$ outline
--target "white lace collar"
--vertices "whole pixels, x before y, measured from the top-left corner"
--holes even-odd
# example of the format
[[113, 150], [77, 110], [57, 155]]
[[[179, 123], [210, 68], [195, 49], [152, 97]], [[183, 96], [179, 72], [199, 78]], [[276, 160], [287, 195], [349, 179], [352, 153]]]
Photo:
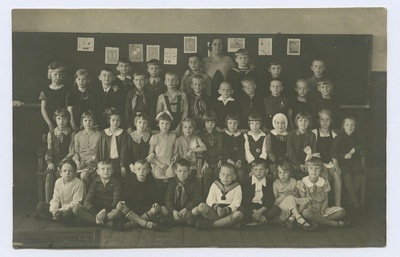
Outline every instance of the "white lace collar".
[[140, 134], [136, 131], [134, 131], [130, 134], [134, 142], [138, 143], [142, 142], [141, 141], [142, 138], [144, 142], [147, 142], [151, 136], [149, 132], [145, 131], [141, 134]]

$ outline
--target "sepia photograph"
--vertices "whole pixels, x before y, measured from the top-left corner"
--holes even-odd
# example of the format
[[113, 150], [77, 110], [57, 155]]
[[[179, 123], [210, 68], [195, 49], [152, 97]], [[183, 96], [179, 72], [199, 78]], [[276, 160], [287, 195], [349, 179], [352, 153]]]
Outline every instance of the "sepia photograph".
[[11, 15], [12, 65], [12, 204], [12, 224], [11, 247], [18, 252], [28, 249], [191, 249], [195, 252], [205, 248], [249, 250], [286, 249], [383, 249], [387, 247], [387, 34], [388, 12], [384, 7], [355, 8], [165, 9], [51, 9], [13, 9]]

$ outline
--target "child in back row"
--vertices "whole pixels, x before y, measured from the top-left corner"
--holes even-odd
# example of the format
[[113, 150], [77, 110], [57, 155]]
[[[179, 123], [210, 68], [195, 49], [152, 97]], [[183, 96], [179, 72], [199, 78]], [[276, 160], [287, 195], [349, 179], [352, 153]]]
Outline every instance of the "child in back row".
[[271, 80], [269, 88], [271, 92], [271, 95], [264, 98], [263, 101], [263, 112], [265, 116], [265, 126], [268, 130], [273, 128], [272, 123], [272, 119], [275, 114], [280, 113], [287, 115], [289, 104], [288, 99], [280, 95], [283, 89], [283, 85], [281, 81], [277, 80]]
[[168, 71], [165, 75], [165, 84], [168, 90], [158, 96], [156, 112], [157, 114], [164, 111], [168, 111], [172, 116], [172, 120], [171, 129], [175, 130], [180, 123], [188, 116], [188, 102], [186, 93], [179, 91], [177, 87], [179, 83], [179, 79], [176, 74]]
[[232, 96], [234, 99], [238, 99], [242, 96], [243, 92], [241, 89], [242, 87], [241, 81], [245, 76], [252, 77], [256, 82], [257, 78], [257, 73], [254, 67], [250, 62], [250, 55], [248, 50], [244, 49], [240, 49], [235, 52], [235, 58], [236, 66], [229, 70], [227, 76], [227, 81], [231, 82], [233, 92]]
[[58, 108], [53, 115], [53, 119], [57, 125], [55, 129], [48, 132], [47, 141], [47, 150], [45, 156], [45, 160], [47, 164], [47, 168], [45, 172], [45, 194], [46, 204], [50, 201], [53, 194], [54, 185], [57, 175], [56, 171], [58, 166], [63, 159], [67, 157], [68, 153], [73, 151], [73, 144], [71, 144], [72, 139], [73, 135], [72, 129], [67, 126], [70, 120], [70, 113], [64, 108]]
[[277, 217], [281, 213], [278, 207], [274, 206], [274, 202], [275, 198], [273, 192], [272, 180], [266, 177], [268, 170], [264, 159], [257, 158], [250, 163], [251, 169], [251, 178], [241, 183], [243, 192], [243, 198], [242, 205], [244, 214], [245, 222], [247, 223], [252, 221], [257, 223], [266, 224], [273, 219]]
[[328, 110], [323, 109], [318, 113], [319, 117], [318, 122], [319, 126], [320, 127], [311, 131], [316, 135], [316, 152], [320, 153], [321, 159], [324, 165], [324, 169], [322, 170], [321, 175], [324, 179], [331, 181], [333, 180], [335, 205], [336, 206], [340, 207], [341, 197], [342, 184], [341, 179], [341, 171], [337, 162], [334, 162], [331, 153], [332, 146], [334, 139], [337, 135], [335, 132], [330, 129], [330, 125], [332, 121], [332, 113]]
[[147, 66], [147, 71], [149, 74], [149, 79], [147, 87], [152, 94], [157, 99], [159, 95], [164, 93], [167, 89], [165, 83], [161, 78], [162, 66], [160, 61], [156, 59], [152, 59], [148, 61]]
[[51, 119], [55, 111], [59, 108], [66, 108], [66, 101], [68, 89], [63, 83], [64, 78], [65, 74], [65, 68], [63, 64], [59, 62], [53, 62], [48, 65], [47, 70], [48, 68], [47, 76], [50, 81], [51, 79], [51, 84], [43, 89], [40, 93], [39, 99], [41, 103], [41, 113], [44, 119], [47, 124], [48, 128], [47, 132], [52, 132], [56, 126], [55, 120]]
[[231, 83], [227, 81], [223, 81], [219, 86], [219, 88], [218, 92], [220, 95], [220, 97], [214, 101], [213, 106], [215, 112], [216, 112], [218, 120], [217, 123], [217, 128], [221, 131], [224, 126], [225, 118], [230, 114], [237, 114], [238, 112], [239, 106], [237, 101], [231, 96], [233, 93], [232, 85]]
[[180, 91], [185, 93], [189, 95], [191, 93], [193, 93], [192, 85], [194, 76], [199, 77], [199, 76], [203, 78], [204, 88], [204, 93], [211, 97], [211, 77], [210, 77], [205, 73], [201, 70], [202, 64], [202, 58], [200, 54], [196, 53], [192, 54], [190, 54], [188, 58], [188, 64], [189, 70], [186, 71], [181, 80]]
[[190, 162], [185, 159], [181, 159], [176, 162], [174, 170], [176, 177], [170, 178], [168, 183], [167, 190], [165, 197], [165, 205], [168, 210], [169, 219], [167, 224], [172, 225], [178, 223], [187, 223], [189, 218], [193, 216], [191, 210], [200, 204], [201, 200], [201, 192], [195, 179], [191, 179], [191, 177]]
[[203, 164], [202, 171], [204, 175], [204, 185], [203, 192], [208, 192], [211, 185], [218, 177], [220, 167], [221, 169], [223, 158], [222, 146], [223, 144], [223, 135], [216, 130], [216, 123], [217, 117], [214, 111], [207, 111], [203, 116], [204, 128], [197, 134], [204, 143], [207, 149], [203, 154]]
[[116, 110], [120, 113], [123, 114], [124, 109], [126, 101], [126, 95], [123, 90], [120, 89], [118, 85], [114, 83], [115, 77], [113, 71], [110, 67], [103, 67], [100, 72], [98, 78], [101, 83], [94, 88], [95, 103], [97, 108], [96, 112], [94, 112], [98, 114], [97, 124], [98, 122], [99, 129], [104, 129], [108, 127], [108, 115], [112, 110]]
[[309, 99], [312, 101], [321, 94], [318, 91], [318, 83], [321, 81], [326, 79], [325, 74], [324, 76], [325, 69], [326, 71], [325, 61], [320, 58], [314, 58], [312, 62], [311, 69], [313, 73], [313, 76], [307, 79], [308, 84], [310, 89], [308, 95], [309, 95]]
[[306, 197], [309, 201], [308, 203], [299, 207], [299, 210], [305, 218], [310, 220], [318, 224], [339, 227], [347, 227], [351, 224], [347, 222], [337, 220], [344, 217], [345, 213], [344, 209], [336, 206], [332, 207], [329, 207], [328, 202], [328, 193], [331, 189], [328, 181], [321, 177], [320, 176], [323, 166], [322, 160], [318, 157], [310, 157], [312, 158], [306, 161], [306, 168], [308, 175], [297, 182], [297, 187], [301, 197]]
[[340, 109], [339, 105], [333, 97], [333, 83], [328, 80], [322, 80], [318, 82], [317, 88], [320, 93], [320, 95], [316, 96], [312, 102], [311, 105], [311, 113], [312, 117], [314, 120], [318, 120], [318, 112], [319, 112], [324, 109], [328, 110], [331, 112], [333, 121], [330, 127], [337, 128], [339, 127], [333, 122], [341, 119], [339, 117]]
[[284, 86], [283, 90], [282, 91], [282, 96], [288, 99], [292, 97], [293, 93], [290, 88], [286, 86], [289, 85], [288, 81], [286, 80], [282, 73], [283, 69], [283, 65], [281, 61], [277, 59], [273, 59], [275, 60], [271, 60], [268, 64], [268, 71], [266, 79], [263, 81], [263, 85], [264, 85], [268, 86], [263, 90], [262, 88], [259, 93], [261, 94], [263, 98], [271, 94], [271, 93], [268, 87], [273, 80], [277, 80], [281, 81]]
[[136, 128], [134, 122], [136, 116], [142, 113], [145, 113], [150, 116], [151, 121], [155, 121], [155, 104], [156, 98], [154, 98], [152, 94], [146, 87], [148, 81], [147, 76], [144, 72], [140, 71], [136, 71], [133, 76], [134, 88], [130, 91], [128, 93], [126, 97], [125, 113], [125, 117], [127, 132], [130, 133]]
[[128, 92], [134, 88], [134, 87], [132, 80], [132, 76], [128, 73], [130, 73], [132, 69], [132, 65], [130, 60], [126, 57], [122, 57], [118, 60], [116, 69], [119, 73], [116, 78], [116, 83], [120, 89], [126, 92]]
[[239, 112], [240, 120], [240, 128], [242, 129], [247, 128], [248, 118], [251, 114], [255, 113], [259, 113], [259, 114], [263, 113], [262, 105], [263, 99], [262, 95], [256, 91], [257, 86], [254, 78], [245, 75], [241, 82], [243, 92], [244, 92], [238, 100], [240, 104]]
[[196, 217], [189, 218], [188, 224], [199, 229], [211, 229], [219, 227], [224, 227], [236, 225], [238, 223], [243, 219], [243, 213], [238, 208], [240, 207], [242, 200], [242, 189], [238, 182], [235, 182], [236, 176], [235, 167], [231, 164], [227, 163], [222, 166], [219, 175], [219, 179], [214, 182], [211, 187], [207, 198], [206, 203], [200, 203], [197, 207], [192, 210], [192, 214]]
[[311, 117], [309, 113], [301, 112], [296, 115], [295, 122], [297, 129], [289, 133], [287, 139], [287, 148], [288, 156], [291, 162], [294, 167], [294, 172], [293, 177], [299, 180], [308, 174], [305, 166], [305, 159], [307, 154], [305, 151], [306, 148], [310, 148], [312, 153], [316, 153], [316, 138], [314, 133], [312, 133], [310, 129], [311, 125]]
[[75, 87], [68, 93], [67, 98], [67, 108], [71, 115], [71, 126], [74, 131], [79, 131], [81, 124], [80, 122], [82, 114], [87, 111], [91, 111], [95, 115], [96, 108], [96, 104], [92, 90], [88, 87], [89, 81], [90, 83], [88, 71], [84, 69], [80, 69], [76, 71], [74, 78], [76, 80], [74, 81]]
[[187, 93], [188, 103], [188, 116], [195, 120], [197, 129], [202, 129], [204, 126], [202, 119], [203, 114], [207, 111], [211, 110], [212, 104], [211, 97], [204, 92], [205, 80], [201, 75], [194, 75], [191, 80], [190, 87], [191, 87], [191, 91]]
[[289, 123], [290, 127], [294, 129], [296, 128], [295, 123], [295, 119], [296, 115], [300, 112], [306, 112], [311, 113], [311, 104], [310, 100], [308, 96], [309, 86], [307, 80], [303, 79], [298, 79], [295, 86], [295, 90], [297, 94], [291, 101], [288, 113]]
[[181, 136], [176, 139], [174, 147], [174, 155], [178, 159], [182, 158], [188, 160], [190, 163], [190, 172], [192, 173], [192, 177], [196, 175], [197, 163], [197, 153], [203, 152], [207, 150], [205, 145], [199, 137], [195, 135], [196, 127], [194, 120], [190, 118], [186, 118], [181, 122], [180, 127], [180, 132]]

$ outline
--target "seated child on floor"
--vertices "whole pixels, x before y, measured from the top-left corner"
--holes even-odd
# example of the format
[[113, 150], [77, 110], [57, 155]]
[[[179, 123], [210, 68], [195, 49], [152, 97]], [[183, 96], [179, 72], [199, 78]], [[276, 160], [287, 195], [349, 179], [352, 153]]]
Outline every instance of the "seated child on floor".
[[67, 126], [70, 120], [70, 113], [64, 108], [58, 108], [53, 115], [53, 119], [56, 123], [57, 127], [49, 132], [47, 138], [47, 150], [45, 156], [45, 160], [47, 164], [47, 168], [45, 172], [45, 195], [46, 203], [49, 203], [53, 194], [54, 184], [56, 180], [57, 175], [56, 168], [72, 149], [73, 144], [71, 142], [73, 138], [73, 134], [72, 129]]
[[119, 219], [122, 215], [119, 211], [115, 209], [118, 202], [121, 196], [121, 184], [113, 175], [113, 164], [109, 161], [100, 161], [97, 166], [97, 170], [96, 171], [98, 175], [92, 183], [90, 187], [87, 195], [84, 201], [84, 205], [75, 205], [73, 208], [73, 213], [79, 218], [87, 223], [94, 224], [103, 225], [115, 219]]
[[340, 167], [344, 182], [345, 187], [350, 197], [350, 204], [357, 209], [365, 205], [365, 200], [366, 175], [365, 170], [366, 169], [365, 162], [365, 158], [362, 157], [364, 148], [362, 143], [356, 130], [357, 128], [357, 124], [354, 117], [348, 116], [343, 121], [343, 131], [334, 139], [332, 147], [332, 153], [333, 161], [338, 164], [337, 167]]
[[236, 174], [235, 166], [229, 163], [225, 163], [221, 168], [219, 175], [219, 179], [214, 182], [211, 187], [207, 198], [206, 203], [201, 203], [191, 211], [194, 216], [188, 220], [188, 224], [199, 229], [211, 229], [221, 227], [233, 226], [239, 223], [243, 218], [243, 213], [238, 208], [240, 207], [242, 199], [242, 189], [238, 182], [235, 182]]
[[303, 205], [309, 202], [309, 198], [300, 198], [300, 196], [297, 187], [297, 182], [294, 178], [290, 177], [292, 166], [289, 161], [284, 160], [280, 162], [277, 166], [278, 172], [278, 178], [273, 183], [273, 192], [275, 196], [275, 206], [278, 206], [281, 210], [279, 218], [281, 222], [285, 224], [286, 228], [289, 230], [293, 229], [295, 221], [305, 230], [312, 230], [314, 227], [307, 223], [301, 215], [298, 210], [298, 205]]
[[60, 178], [55, 183], [53, 197], [49, 203], [40, 202], [37, 206], [37, 210], [39, 214], [34, 217], [44, 218], [46, 219], [51, 218], [56, 221], [60, 221], [64, 222], [75, 221], [75, 216], [72, 211], [72, 208], [76, 205], [81, 204], [85, 196], [85, 187], [83, 183], [80, 179], [75, 177], [77, 166], [73, 161], [68, 160], [59, 164], [60, 173]]
[[247, 223], [252, 221], [257, 223], [266, 224], [271, 220], [275, 218], [279, 215], [280, 211], [278, 207], [274, 206], [274, 202], [275, 198], [273, 192], [272, 181], [271, 179], [267, 179], [266, 175], [268, 171], [266, 165], [265, 160], [260, 158], [256, 158], [251, 164], [251, 178], [242, 183], [243, 193], [243, 198], [242, 205], [244, 214], [244, 218]]
[[266, 148], [269, 166], [270, 171], [272, 174], [273, 181], [278, 178], [278, 173], [277, 164], [284, 160], [287, 156], [287, 140], [288, 132], [286, 131], [288, 124], [288, 120], [286, 116], [281, 113], [277, 113], [279, 114], [274, 115], [272, 122], [274, 129], [269, 132], [266, 137]]
[[331, 189], [328, 181], [321, 177], [320, 176], [323, 166], [322, 160], [318, 157], [310, 157], [312, 158], [306, 161], [306, 167], [308, 175], [297, 182], [297, 187], [301, 197], [310, 199], [308, 203], [299, 207], [299, 212], [307, 219], [318, 224], [337, 227], [346, 227], [350, 225], [348, 222], [337, 220], [345, 216], [345, 210], [341, 207], [333, 206], [335, 207], [329, 207], [328, 202], [328, 193]]
[[114, 222], [113, 228], [122, 230], [125, 229], [130, 229], [139, 226], [149, 229], [157, 229], [159, 225], [155, 220], [156, 217], [162, 213], [166, 216], [167, 210], [164, 206], [161, 206], [161, 196], [156, 182], [150, 171], [150, 165], [144, 160], [137, 160], [135, 163], [132, 171], [134, 175], [130, 177], [123, 189], [121, 199], [116, 206], [117, 210], [121, 211], [125, 218], [118, 223]]
[[170, 178], [168, 183], [167, 190], [165, 198], [165, 205], [168, 209], [169, 223], [171, 225], [175, 223], [187, 223], [188, 219], [192, 216], [191, 210], [195, 207], [199, 205], [201, 201], [201, 192], [197, 183], [195, 179], [190, 179], [190, 162], [185, 159], [181, 159], [176, 162], [175, 173], [177, 177]]

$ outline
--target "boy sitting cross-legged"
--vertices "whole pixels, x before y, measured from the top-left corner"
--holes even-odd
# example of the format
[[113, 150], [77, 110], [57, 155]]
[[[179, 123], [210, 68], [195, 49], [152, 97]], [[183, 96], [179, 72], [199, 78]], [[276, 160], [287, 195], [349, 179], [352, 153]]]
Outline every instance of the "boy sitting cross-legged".
[[168, 182], [167, 190], [165, 198], [165, 204], [169, 212], [168, 215], [168, 224], [181, 223], [187, 223], [188, 219], [192, 216], [191, 210], [198, 205], [201, 201], [201, 193], [198, 185], [196, 181], [190, 175], [190, 162], [185, 159], [181, 159], [176, 162], [175, 171], [176, 177], [170, 178]]
[[[199, 229], [208, 229], [231, 226], [238, 224], [243, 218], [243, 214], [239, 209], [242, 199], [242, 189], [238, 182], [235, 181], [236, 177], [236, 171], [234, 165], [227, 163], [220, 168], [219, 179], [214, 182], [211, 187], [207, 198], [206, 203], [200, 203], [199, 206], [192, 210], [194, 217], [190, 218], [188, 222], [189, 225], [194, 226]], [[200, 217], [204, 217], [204, 220]]]
[[277, 217], [280, 213], [280, 209], [274, 205], [275, 197], [273, 193], [273, 188], [272, 179], [268, 179], [266, 176], [267, 172], [268, 172], [265, 160], [260, 158], [256, 158], [251, 164], [251, 172], [252, 176], [242, 184], [243, 188], [243, 201], [242, 205], [246, 223], [253, 221], [257, 223], [266, 224], [272, 219]]
[[120, 212], [115, 209], [117, 203], [120, 199], [121, 191], [121, 183], [113, 176], [113, 167], [111, 162], [107, 161], [99, 161], [96, 172], [99, 176], [91, 184], [87, 195], [84, 202], [84, 206], [80, 205], [75, 205], [72, 212], [79, 218], [84, 221], [93, 224], [103, 225], [109, 221], [120, 218], [122, 216]]
[[122, 201], [118, 202], [116, 208], [121, 211], [126, 218], [116, 224], [113, 224], [113, 228], [120, 229], [120, 230], [133, 228], [139, 226], [153, 230], [158, 229], [159, 224], [153, 220], [160, 214], [166, 215], [167, 211], [165, 207], [160, 205], [161, 201], [160, 193], [156, 181], [150, 173], [150, 165], [144, 160], [137, 160], [134, 165], [133, 171], [135, 175], [125, 184], [122, 194]]

